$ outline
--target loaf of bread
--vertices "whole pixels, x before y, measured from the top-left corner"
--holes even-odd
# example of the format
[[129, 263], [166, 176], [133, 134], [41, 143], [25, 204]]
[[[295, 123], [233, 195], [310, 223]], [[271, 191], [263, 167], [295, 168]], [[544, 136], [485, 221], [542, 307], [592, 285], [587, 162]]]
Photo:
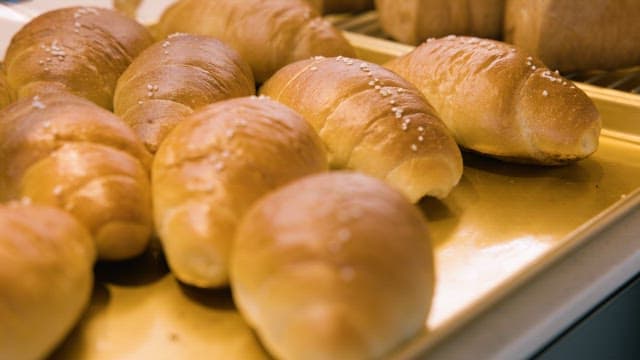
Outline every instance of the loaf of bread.
[[12, 102], [12, 98], [11, 91], [8, 85], [6, 77], [2, 63], [0, 61], [0, 109], [4, 108]]
[[326, 156], [320, 140], [310, 126], [299, 115], [282, 105], [265, 98], [245, 97], [218, 102], [201, 108], [178, 124], [161, 145], [154, 160], [152, 175], [154, 214], [156, 226], [170, 267], [174, 275], [182, 282], [199, 287], [225, 286], [228, 282], [228, 256], [237, 224], [252, 203], [266, 193], [290, 181], [308, 174], [327, 170]]
[[502, 32], [504, 5], [504, 0], [405, 0], [401, 1], [387, 0], [376, 0], [376, 8], [378, 12], [381, 26], [385, 32], [398, 41], [409, 44], [417, 44], [431, 37], [439, 37], [450, 34], [461, 35], [472, 35], [485, 38], [499, 38]]
[[257, 82], [262, 83], [278, 69], [289, 63], [315, 55], [333, 56], [337, 55], [354, 56], [354, 50], [338, 30], [325, 20], [303, 0], [213, 0], [209, 1], [193, 0], [180, 0], [165, 11], [155, 28], [156, 36], [163, 38], [175, 32], [182, 32], [214, 36], [235, 48], [251, 67]]
[[433, 109], [416, 88], [394, 73], [377, 65], [349, 58], [321, 58], [317, 57], [292, 64], [278, 71], [262, 88], [261, 92], [289, 106], [300, 113], [315, 128], [327, 147], [330, 167], [340, 169], [354, 169], [385, 180], [415, 202], [426, 195], [445, 197], [458, 182], [462, 174], [462, 161], [460, 152], [453, 138]]
[[131, 19], [113, 10], [90, 7], [74, 7], [50, 11], [35, 18], [14, 35], [6, 53], [5, 64], [9, 84], [20, 98], [29, 97], [47, 92], [65, 90], [90, 100], [107, 109], [112, 109], [112, 101], [117, 79], [138, 53], [151, 44], [153, 40], [145, 28]]
[[13, 204], [0, 206], [0, 290], [0, 359], [18, 360], [44, 359], [65, 336], [79, 319], [89, 300], [93, 286], [93, 267], [95, 256], [95, 250], [90, 236], [86, 229], [71, 216], [60, 210], [48, 207]]
[[86, 100], [67, 93], [50, 94], [23, 99], [9, 106], [0, 112], [0, 200], [27, 199], [35, 203], [57, 206], [73, 214], [90, 230], [96, 243], [98, 255], [101, 259], [116, 260], [127, 258], [140, 254], [146, 247], [151, 231], [151, 209], [148, 173], [144, 168], [150, 164], [150, 156], [133, 131], [121, 120], [111, 113]]
[[449, 37], [427, 41], [408, 54], [391, 61], [387, 66], [416, 85], [433, 105], [454, 135], [459, 145], [467, 149], [514, 162], [556, 165], [585, 158], [597, 150], [601, 123], [600, 116], [594, 104], [586, 94], [556, 72], [552, 72], [537, 58], [518, 48], [500, 42], [469, 37]]
[[232, 254], [231, 273], [233, 296], [238, 308], [270, 352], [278, 359], [379, 359], [424, 328], [432, 297], [434, 284], [433, 262], [426, 224], [421, 213], [399, 193], [378, 180], [361, 174], [335, 172], [326, 174], [307, 176], [267, 195], [257, 202], [245, 216], [238, 229]]
[[183, 116], [191, 113], [193, 109], [221, 100], [255, 94], [255, 84], [250, 67], [233, 49], [216, 39], [205, 36], [182, 34], [174, 34], [148, 48], [139, 55], [118, 80], [114, 100], [114, 112], [133, 128], [150, 151], [155, 153], [159, 144]]
[[373, 7], [373, 0], [305, 0], [309, 3], [315, 8], [318, 12], [326, 14], [335, 13], [346, 13], [350, 12], [354, 13], [372, 9]]
[[579, 70], [612, 69], [636, 65], [640, 65], [640, 2], [636, 0], [593, 0], [588, 2], [577, 0], [507, 0], [504, 26], [505, 40], [518, 46], [540, 58], [550, 68], [566, 72]]

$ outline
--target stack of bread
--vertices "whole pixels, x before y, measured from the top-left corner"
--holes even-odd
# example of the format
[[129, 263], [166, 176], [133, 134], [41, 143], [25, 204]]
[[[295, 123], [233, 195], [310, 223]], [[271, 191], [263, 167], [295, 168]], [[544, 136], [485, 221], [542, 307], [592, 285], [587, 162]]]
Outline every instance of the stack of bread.
[[[435, 280], [432, 250], [425, 217], [413, 204], [426, 196], [446, 198], [460, 180], [463, 170], [460, 147], [510, 161], [554, 165], [580, 160], [596, 150], [600, 126], [598, 113], [584, 93], [524, 51], [502, 43], [472, 38], [446, 38], [430, 42], [384, 67], [356, 58], [354, 48], [304, 0], [228, 0], [204, 1], [179, 0], [163, 14], [150, 33], [137, 22], [115, 11], [91, 7], [54, 10], [32, 20], [12, 38], [0, 79], [0, 156], [0, 218], [0, 280], [6, 290], [0, 293], [0, 358], [20, 359], [46, 356], [61, 341], [88, 304], [94, 260], [120, 261], [142, 254], [154, 233], [159, 239], [171, 271], [178, 281], [201, 289], [230, 286], [238, 309], [272, 355], [285, 359], [379, 358], [387, 355], [424, 328], [431, 304]], [[322, 9], [333, 12], [333, 2], [325, 1]], [[354, 1], [352, 11], [371, 3]]]

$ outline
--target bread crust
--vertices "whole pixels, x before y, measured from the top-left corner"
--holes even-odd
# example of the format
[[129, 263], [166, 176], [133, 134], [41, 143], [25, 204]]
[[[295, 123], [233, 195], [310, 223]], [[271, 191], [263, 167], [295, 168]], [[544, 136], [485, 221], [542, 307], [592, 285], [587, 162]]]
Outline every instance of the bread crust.
[[426, 223], [421, 213], [401, 194], [379, 180], [362, 174], [346, 172], [333, 172], [305, 177], [269, 194], [256, 203], [244, 218], [237, 233], [231, 266], [233, 296], [237, 306], [271, 354], [280, 359], [383, 359], [389, 352], [424, 328], [432, 297], [434, 281], [433, 260]]
[[280, 68], [289, 63], [315, 55], [333, 56], [337, 55], [354, 56], [356, 52], [338, 30], [320, 16], [309, 4], [301, 0], [219, 0], [213, 1], [181, 0], [165, 11], [155, 28], [156, 36], [162, 38], [176, 32], [192, 33], [213, 36], [232, 46], [248, 62], [252, 69], [257, 82], [262, 83]]
[[264, 194], [299, 177], [327, 169], [326, 155], [318, 138], [311, 127], [297, 113], [267, 98], [245, 97], [223, 101], [206, 106], [184, 119], [165, 139], [155, 157], [152, 174], [154, 213], [157, 229], [173, 274], [184, 283], [199, 287], [218, 287], [228, 284], [228, 256], [237, 224], [251, 204]]
[[147, 247], [151, 230], [151, 209], [148, 173], [146, 169], [150, 162], [150, 155], [131, 129], [113, 114], [84, 99], [65, 93], [44, 95], [18, 101], [0, 112], [0, 199], [7, 200], [26, 198], [34, 202], [58, 207], [72, 213], [89, 229], [97, 245], [98, 255], [101, 259], [118, 260], [138, 255]]
[[255, 94], [255, 83], [250, 67], [235, 50], [218, 40], [207, 36], [184, 34], [175, 34], [154, 44], [142, 52], [132, 63], [118, 80], [114, 98], [114, 112], [135, 130], [150, 152], [155, 153], [160, 143], [179, 121], [195, 109], [217, 101]]
[[411, 201], [416, 202], [425, 195], [445, 197], [458, 182], [462, 173], [462, 161], [460, 152], [449, 132], [429, 103], [424, 98], [415, 87], [396, 74], [375, 64], [345, 57], [331, 58], [317, 57], [292, 64], [280, 70], [259, 91], [281, 102], [302, 114], [318, 133], [327, 147], [330, 166], [337, 169], [354, 169], [385, 180], [408, 197]]
[[558, 165], [585, 158], [597, 150], [601, 119], [596, 107], [588, 96], [569, 81], [544, 66], [541, 61], [523, 50], [501, 42], [477, 38], [448, 36], [444, 38], [429, 40], [405, 56], [392, 60], [387, 66], [415, 84], [431, 102], [454, 135], [459, 145], [467, 149], [510, 161], [548, 165]]
[[71, 216], [60, 210], [48, 207], [12, 203], [0, 206], [0, 287], [0, 358], [14, 360], [45, 358], [73, 327], [88, 304], [93, 286], [93, 266], [95, 258], [95, 249], [90, 235], [84, 227]]
[[601, 0], [589, 1], [587, 6], [584, 1], [572, 0], [507, 0], [506, 4], [504, 30], [505, 40], [518, 46], [538, 57], [549, 67], [564, 72], [601, 69], [616, 69], [640, 64], [640, 8], [640, 3], [636, 0], [619, 0], [615, 1]]
[[501, 37], [504, 5], [505, 0], [405, 0], [401, 1], [387, 0], [376, 0], [376, 7], [383, 30], [397, 40], [404, 43], [416, 45], [430, 37], [439, 37], [452, 34], [459, 35], [472, 35], [480, 37], [497, 39]]

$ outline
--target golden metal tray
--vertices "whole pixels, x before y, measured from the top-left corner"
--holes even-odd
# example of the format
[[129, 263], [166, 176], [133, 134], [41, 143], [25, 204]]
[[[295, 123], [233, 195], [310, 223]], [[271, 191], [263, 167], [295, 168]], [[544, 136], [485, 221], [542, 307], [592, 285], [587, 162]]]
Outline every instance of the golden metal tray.
[[[508, 164], [471, 154], [465, 154], [465, 169], [461, 183], [445, 201], [425, 199], [419, 205], [428, 218], [434, 241], [438, 282], [432, 311], [423, 333], [399, 349], [395, 357], [404, 358], [413, 356], [431, 347], [551, 264], [574, 250], [598, 231], [640, 204], [640, 96], [578, 83], [596, 103], [603, 116], [603, 129], [600, 148], [591, 158], [566, 167], [546, 168]], [[90, 306], [80, 323], [52, 355], [51, 359], [267, 359], [268, 355], [234, 307], [229, 290], [199, 290], [180, 285], [169, 273], [158, 245], [154, 244], [142, 257], [127, 262], [97, 264], [96, 282]], [[357, 49], [360, 58], [379, 63], [411, 50], [411, 47], [354, 33], [346, 34]]]

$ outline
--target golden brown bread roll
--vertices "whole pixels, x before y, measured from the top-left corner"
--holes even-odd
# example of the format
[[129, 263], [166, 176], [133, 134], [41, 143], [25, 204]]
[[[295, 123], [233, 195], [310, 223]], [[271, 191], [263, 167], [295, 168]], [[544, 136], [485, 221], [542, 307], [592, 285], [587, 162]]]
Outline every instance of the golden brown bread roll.
[[454, 135], [458, 143], [464, 148], [506, 160], [525, 163], [556, 165], [585, 158], [597, 149], [601, 123], [600, 116], [595, 106], [585, 93], [558, 74], [548, 69], [541, 61], [522, 50], [501, 42], [468, 37], [449, 36], [436, 40], [429, 40], [408, 54], [391, 61], [387, 66], [416, 85], [434, 106]]
[[261, 88], [261, 92], [289, 106], [300, 113], [316, 130], [324, 142], [329, 152], [329, 162], [332, 168], [358, 170], [385, 180], [415, 202], [426, 195], [445, 197], [458, 182], [462, 173], [462, 161], [460, 152], [449, 132], [431, 106], [413, 86], [394, 73], [377, 65], [349, 58], [321, 58], [317, 57], [292, 64], [280, 70]]
[[417, 44], [430, 37], [438, 37], [451, 34], [462, 35], [472, 35], [487, 38], [500, 38], [503, 24], [504, 0], [405, 0], [401, 1], [389, 0], [376, 0], [376, 8], [378, 12], [381, 26], [385, 32], [400, 42], [411, 44]]
[[11, 91], [9, 87], [7, 82], [6, 77], [2, 63], [0, 63], [0, 109], [4, 108], [6, 106], [11, 103], [12, 100]]
[[356, 52], [338, 30], [325, 20], [302, 0], [214, 0], [210, 1], [190, 0], [180, 0], [165, 11], [156, 27], [157, 36], [163, 37], [176, 32], [182, 32], [209, 35], [219, 39], [235, 48], [251, 67], [257, 82], [262, 83], [278, 69], [289, 63], [315, 55], [333, 56], [338, 55], [353, 56]]
[[19, 98], [27, 97], [47, 92], [65, 90], [90, 100], [107, 109], [112, 109], [112, 100], [117, 79], [138, 53], [151, 44], [153, 40], [145, 28], [131, 19], [113, 10], [90, 7], [74, 7], [50, 11], [35, 18], [14, 35], [7, 50], [5, 62], [9, 85], [17, 92]]
[[0, 111], [0, 200], [27, 198], [36, 203], [56, 206], [66, 210], [78, 218], [91, 232], [96, 243], [98, 255], [101, 259], [118, 260], [138, 255], [146, 248], [151, 230], [151, 210], [148, 174], [144, 165], [150, 163], [150, 156], [130, 128], [116, 116], [86, 100], [66, 93], [45, 95], [21, 100]]
[[231, 283], [235, 302], [247, 321], [257, 332], [264, 345], [278, 359], [379, 359], [424, 328], [432, 297], [434, 284], [433, 262], [426, 224], [421, 213], [400, 194], [378, 180], [361, 174], [335, 172], [305, 177], [269, 194], [257, 202], [243, 219], [238, 229], [232, 254], [231, 269]]
[[224, 285], [228, 282], [228, 256], [237, 223], [250, 205], [263, 194], [296, 178], [327, 169], [326, 157], [320, 141], [314, 131], [299, 115], [282, 105], [265, 98], [247, 97], [218, 102], [202, 108], [182, 121], [167, 137], [160, 147], [154, 160], [152, 175], [154, 214], [156, 226], [164, 248], [170, 268], [176, 277], [186, 283], [200, 287], [212, 287]]
[[0, 206], [0, 290], [0, 359], [25, 360], [45, 358], [73, 327], [88, 303], [92, 289], [95, 252], [90, 235], [74, 218], [62, 211], [48, 207], [22, 205], [18, 203]]
[[508, 0], [506, 4], [504, 31], [506, 41], [514, 44], [537, 56], [549, 67], [564, 72], [579, 70], [602, 69], [610, 69], [636, 65], [640, 65], [640, 1], [636, 0], [592, 0], [587, 3], [579, 0]]
[[148, 48], [137, 57], [118, 80], [114, 100], [114, 111], [133, 128], [151, 152], [155, 152], [159, 144], [180, 119], [198, 107], [229, 98], [247, 96], [255, 94], [255, 83], [250, 68], [233, 49], [216, 39], [205, 36], [182, 34], [174, 34]]

